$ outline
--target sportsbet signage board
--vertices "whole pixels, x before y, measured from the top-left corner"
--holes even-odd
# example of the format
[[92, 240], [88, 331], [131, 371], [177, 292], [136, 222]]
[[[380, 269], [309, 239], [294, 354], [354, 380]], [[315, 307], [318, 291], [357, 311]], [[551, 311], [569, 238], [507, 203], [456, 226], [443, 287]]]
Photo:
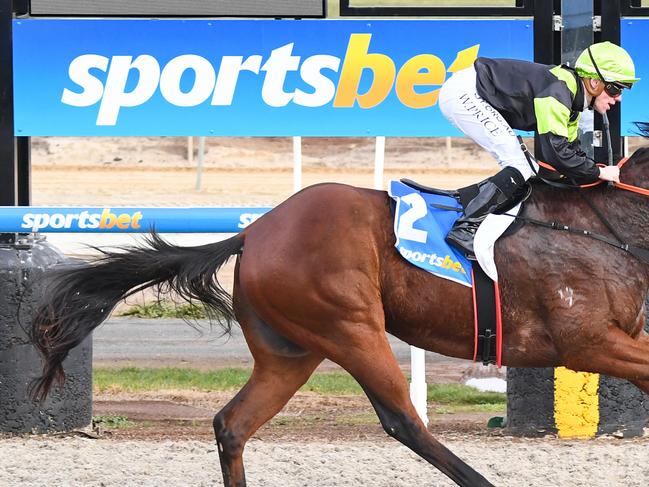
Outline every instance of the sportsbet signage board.
[[533, 26], [531, 20], [498, 19], [478, 20], [245, 20], [176, 19], [164, 20], [134, 19], [23, 19], [14, 21], [15, 132], [19, 136], [48, 135], [92, 135], [321, 136], [438, 136], [458, 134], [437, 110], [438, 89], [451, 73], [470, 65], [479, 56], [533, 59]]

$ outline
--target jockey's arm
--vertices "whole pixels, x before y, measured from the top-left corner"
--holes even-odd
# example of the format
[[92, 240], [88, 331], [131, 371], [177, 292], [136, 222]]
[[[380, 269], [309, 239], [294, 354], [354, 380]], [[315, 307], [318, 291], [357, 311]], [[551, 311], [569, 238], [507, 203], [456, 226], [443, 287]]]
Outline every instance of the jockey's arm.
[[571, 103], [570, 99], [561, 101], [551, 96], [540, 98], [535, 98], [534, 107], [541, 152], [544, 160], [562, 174], [580, 184], [586, 184], [596, 182], [600, 177], [600, 170], [593, 160], [589, 158], [581, 149], [579, 142], [576, 136], [578, 118], [571, 121], [571, 110], [565, 105]]
[[543, 134], [539, 134], [540, 148], [544, 160], [556, 169], [562, 174], [574, 180], [579, 184], [587, 184], [595, 182], [600, 178], [600, 168], [582, 151], [578, 141], [569, 142], [567, 137], [555, 134], [551, 132], [547, 132]]

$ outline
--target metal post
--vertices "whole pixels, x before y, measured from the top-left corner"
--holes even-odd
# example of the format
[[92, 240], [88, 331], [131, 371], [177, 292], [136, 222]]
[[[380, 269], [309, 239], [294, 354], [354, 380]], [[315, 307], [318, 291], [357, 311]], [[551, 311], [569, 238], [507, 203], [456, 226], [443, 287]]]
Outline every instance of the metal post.
[[292, 138], [293, 144], [293, 192], [296, 193], [302, 189], [302, 151], [301, 136], [295, 136]]
[[[550, 430], [554, 427], [552, 412], [553, 408], [553, 397], [552, 393], [554, 372], [553, 368], [521, 368], [507, 367], [507, 426], [510, 433], [526, 435], [533, 431]], [[561, 0], [534, 0], [534, 58], [535, 62], [546, 64], [560, 64], [560, 31], [554, 29], [553, 16], [561, 13]], [[542, 159], [539, 149], [538, 136], [535, 134], [535, 154], [537, 158]]]
[[[560, 60], [560, 32], [554, 31], [553, 24], [553, 15], [560, 13], [561, 4], [561, 0], [534, 0], [534, 61], [538, 63], [547, 64], [559, 64]], [[535, 135], [535, 157], [541, 160], [543, 159], [538, 149], [540, 146], [537, 135]]]
[[534, 0], [534, 61], [539, 63], [548, 64], [555, 64], [558, 62], [560, 53], [559, 48], [559, 32], [553, 30], [553, 15], [560, 14], [561, 3], [560, 0]]
[[[621, 40], [621, 9], [620, 0], [600, 0], [595, 2], [602, 20], [601, 24], [601, 32], [595, 32], [595, 41], [610, 41], [620, 46]], [[616, 104], [608, 113], [608, 117], [610, 125], [611, 142], [614, 160], [618, 160], [622, 157], [621, 120], [621, 114], [620, 105]], [[607, 147], [595, 148], [595, 160], [603, 162], [607, 160]], [[595, 126], [596, 130], [603, 130], [601, 117], [596, 117]]]
[[427, 427], [429, 423], [429, 419], [427, 415], [427, 386], [425, 372], [425, 350], [412, 346], [410, 346], [411, 360], [411, 372], [410, 395], [411, 400], [419, 416]]
[[[12, 34], [12, 0], [0, 0], [0, 206], [16, 206], [18, 198], [16, 144], [14, 136], [13, 93], [13, 69]], [[0, 234], [0, 243], [12, 243], [16, 240], [14, 234]]]
[[384, 174], [385, 146], [385, 136], [377, 136], [375, 142], [375, 155], [374, 178], [374, 189], [383, 190], [384, 186], [383, 180]]
[[17, 163], [17, 193], [18, 205], [23, 206], [31, 206], [31, 137], [16, 137]]
[[[594, 13], [592, 0], [562, 0], [562, 21], [563, 27], [561, 33], [561, 62], [574, 67], [577, 58], [584, 50], [593, 43], [593, 23]], [[580, 120], [578, 137], [582, 148], [590, 158], [594, 156], [593, 147], [594, 115], [592, 110], [585, 110]]]
[[[427, 408], [427, 387], [425, 373], [425, 351], [411, 345], [410, 349], [411, 357], [411, 373], [410, 394], [411, 400], [424, 424], [428, 425]], [[384, 190], [385, 144], [386, 140], [385, 136], [377, 136], [375, 140], [374, 189], [380, 190]]]
[[193, 145], [193, 138], [194, 137], [191, 136], [187, 137], [187, 160], [189, 164], [193, 164], [193, 154], [194, 150]]
[[195, 190], [201, 190], [202, 180], [202, 174], [204, 161], [205, 147], [205, 138], [206, 137], [202, 136], [198, 138], [198, 157], [197, 168]]
[[[16, 137], [17, 165], [17, 195], [18, 205], [23, 206], [27, 206], [31, 205], [31, 137]], [[16, 17], [27, 15], [29, 14], [30, 0], [13, 0], [13, 10]]]
[[[410, 349], [411, 357], [411, 370], [410, 397], [413, 404], [424, 424], [428, 425], [427, 408], [427, 387], [425, 373], [425, 351], [411, 345]], [[386, 140], [385, 136], [377, 136], [375, 142], [374, 188], [378, 190], [384, 190], [384, 185], [385, 147]]]

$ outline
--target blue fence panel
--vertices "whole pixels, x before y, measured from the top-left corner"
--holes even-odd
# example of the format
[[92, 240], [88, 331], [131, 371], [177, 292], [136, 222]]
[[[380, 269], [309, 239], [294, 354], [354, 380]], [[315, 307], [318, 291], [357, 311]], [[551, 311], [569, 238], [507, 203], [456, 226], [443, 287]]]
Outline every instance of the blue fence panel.
[[451, 73], [471, 64], [477, 56], [533, 59], [533, 19], [334, 20], [76, 19], [19, 19], [14, 21], [15, 134], [19, 136], [48, 135], [91, 136], [95, 135], [140, 136], [187, 135], [222, 136], [442, 136], [459, 134], [442, 116], [436, 105], [439, 87]]
[[119, 207], [56, 208], [46, 207], [6, 207], [0, 207], [0, 232], [21, 233], [30, 233], [35, 232], [52, 233], [145, 233], [154, 229], [160, 233], [237, 233], [260, 217], [272, 209], [267, 207], [249, 208], [151, 208]]
[[626, 136], [638, 135], [634, 122], [649, 122], [649, 113], [647, 109], [647, 100], [649, 100], [649, 52], [647, 48], [647, 39], [649, 39], [649, 18], [622, 18], [621, 25], [621, 44], [629, 53], [634, 61], [636, 69], [636, 75], [640, 80], [632, 89], [624, 92], [621, 107], [621, 135]]

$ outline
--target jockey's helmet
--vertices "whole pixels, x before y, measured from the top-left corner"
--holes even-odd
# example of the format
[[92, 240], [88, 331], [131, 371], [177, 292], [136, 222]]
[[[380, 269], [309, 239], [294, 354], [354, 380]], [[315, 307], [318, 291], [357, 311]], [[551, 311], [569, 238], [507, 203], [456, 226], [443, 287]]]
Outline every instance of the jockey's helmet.
[[575, 70], [580, 77], [600, 80], [607, 84], [611, 84], [620, 85], [619, 88], [629, 88], [640, 79], [635, 77], [635, 67], [632, 59], [626, 50], [619, 46], [607, 41], [593, 44], [582, 52], [578, 58], [575, 65]]

